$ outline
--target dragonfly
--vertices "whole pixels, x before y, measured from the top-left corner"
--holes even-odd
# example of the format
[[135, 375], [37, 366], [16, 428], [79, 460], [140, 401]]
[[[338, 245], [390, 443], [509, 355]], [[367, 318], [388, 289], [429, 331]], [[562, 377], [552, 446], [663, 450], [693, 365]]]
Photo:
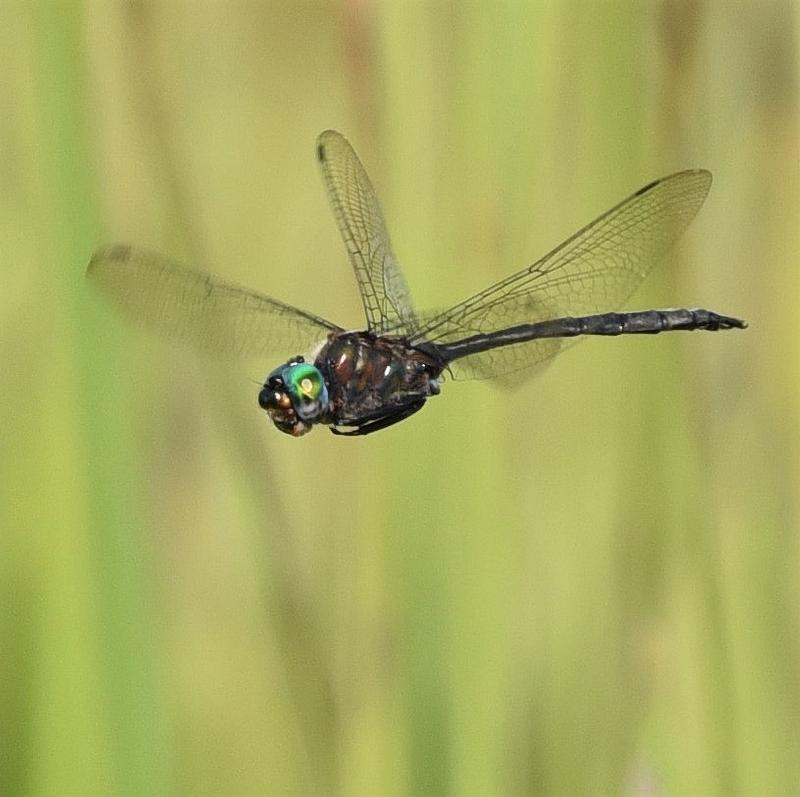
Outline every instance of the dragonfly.
[[298, 438], [320, 423], [338, 435], [363, 436], [394, 425], [419, 411], [449, 377], [455, 380], [504, 378], [520, 382], [533, 367], [546, 363], [578, 336], [662, 333], [667, 331], [744, 329], [746, 321], [704, 309], [656, 309], [628, 312], [619, 311], [651, 269], [695, 217], [710, 190], [711, 172], [699, 169], [682, 171], [649, 183], [587, 225], [539, 260], [442, 312], [418, 313], [395, 255], [376, 193], [362, 163], [345, 137], [329, 129], [318, 136], [316, 152], [333, 213], [355, 275], [366, 318], [366, 329], [347, 329], [306, 311], [130, 245], [116, 244], [97, 250], [88, 265], [87, 279], [131, 319], [169, 339], [220, 355], [271, 358], [282, 363], [268, 374], [259, 390], [258, 403], [279, 430]]

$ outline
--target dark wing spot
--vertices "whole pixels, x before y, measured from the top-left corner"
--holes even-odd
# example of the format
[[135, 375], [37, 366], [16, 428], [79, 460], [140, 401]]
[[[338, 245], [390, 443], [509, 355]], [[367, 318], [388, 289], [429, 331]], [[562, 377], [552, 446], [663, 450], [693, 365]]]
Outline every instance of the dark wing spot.
[[659, 184], [662, 180], [656, 180], [644, 186], [635, 192], [634, 196], [640, 196], [646, 193], [652, 189]]
[[123, 265], [131, 258], [131, 246], [124, 244], [113, 244], [97, 251], [91, 258], [87, 272], [90, 272], [99, 265], [103, 265], [109, 263], [113, 263], [117, 265]]

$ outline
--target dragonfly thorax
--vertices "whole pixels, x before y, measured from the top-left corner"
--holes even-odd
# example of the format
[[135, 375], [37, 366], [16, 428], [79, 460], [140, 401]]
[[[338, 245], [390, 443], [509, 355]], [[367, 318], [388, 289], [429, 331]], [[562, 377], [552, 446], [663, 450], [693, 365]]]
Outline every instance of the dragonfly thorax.
[[315, 364], [324, 376], [329, 391], [330, 423], [341, 426], [356, 427], [393, 417], [413, 406], [418, 407], [428, 398], [439, 393], [439, 378], [443, 365], [434, 356], [411, 345], [402, 337], [378, 336], [368, 332], [347, 332], [332, 335], [316, 356]]

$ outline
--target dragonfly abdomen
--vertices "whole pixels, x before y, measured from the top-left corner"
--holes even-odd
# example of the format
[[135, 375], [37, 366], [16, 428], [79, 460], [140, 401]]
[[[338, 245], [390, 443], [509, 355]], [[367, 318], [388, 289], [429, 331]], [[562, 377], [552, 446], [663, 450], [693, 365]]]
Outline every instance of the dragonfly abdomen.
[[[714, 331], [736, 327], [741, 328], [745, 325], [743, 321], [703, 309], [665, 309], [618, 313], [610, 313], [563, 320], [565, 322], [574, 322], [570, 331], [571, 335], [655, 334], [666, 331], [693, 330], [703, 330]], [[570, 324], [566, 323], [564, 328], [569, 328]]]
[[545, 338], [565, 338], [586, 335], [614, 336], [624, 334], [655, 334], [667, 331], [707, 330], [712, 331], [747, 327], [747, 322], [703, 309], [664, 309], [618, 313], [614, 312], [581, 317], [561, 317], [531, 324], [524, 324], [489, 333], [475, 335], [447, 344], [439, 344], [437, 348], [446, 362], [499, 347]]

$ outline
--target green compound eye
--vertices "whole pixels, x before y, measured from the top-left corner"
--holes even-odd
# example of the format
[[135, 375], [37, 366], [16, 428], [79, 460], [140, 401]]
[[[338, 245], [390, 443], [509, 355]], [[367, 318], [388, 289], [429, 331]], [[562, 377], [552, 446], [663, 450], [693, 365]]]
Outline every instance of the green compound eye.
[[314, 421], [328, 409], [328, 391], [321, 373], [316, 367], [307, 363], [297, 363], [283, 367], [281, 375], [298, 417], [305, 421]]

